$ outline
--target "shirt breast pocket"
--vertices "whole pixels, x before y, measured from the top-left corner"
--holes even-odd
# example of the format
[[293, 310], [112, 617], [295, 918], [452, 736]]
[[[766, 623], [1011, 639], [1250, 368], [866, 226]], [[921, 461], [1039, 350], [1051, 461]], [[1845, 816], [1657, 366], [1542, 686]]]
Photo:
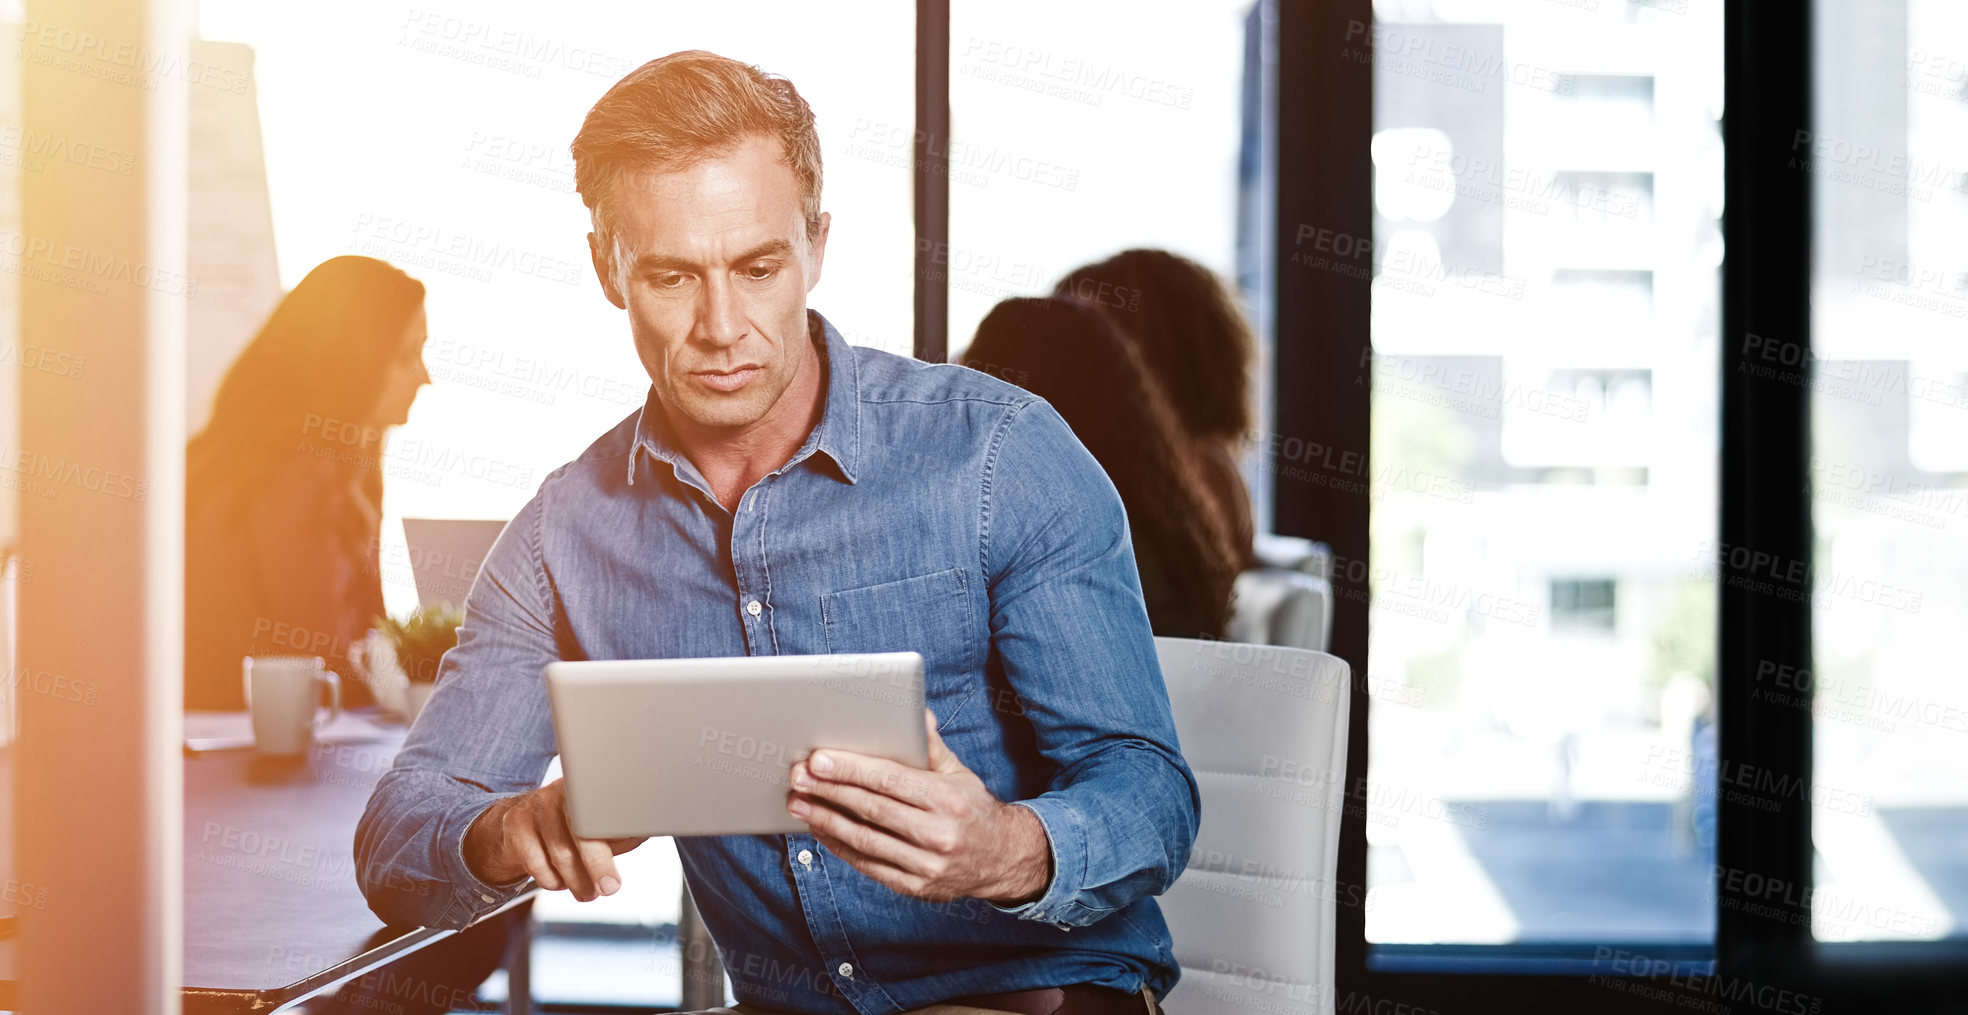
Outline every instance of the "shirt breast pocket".
[[822, 595], [819, 604], [829, 653], [917, 651], [924, 657], [925, 701], [937, 717], [939, 730], [946, 728], [976, 692], [976, 664], [980, 643], [974, 628], [966, 575], [961, 567]]

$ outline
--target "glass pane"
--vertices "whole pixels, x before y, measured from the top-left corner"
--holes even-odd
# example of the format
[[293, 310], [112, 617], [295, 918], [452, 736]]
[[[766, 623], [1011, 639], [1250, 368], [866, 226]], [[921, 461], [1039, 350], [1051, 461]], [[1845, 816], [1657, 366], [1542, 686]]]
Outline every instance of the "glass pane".
[[1722, 62], [1720, 4], [1435, 2], [1375, 4], [1380, 21], [1348, 44], [1375, 61], [1374, 234], [1370, 244], [1303, 225], [1289, 259], [1301, 271], [1373, 272], [1373, 388], [1371, 561], [1334, 561], [1339, 596], [1371, 597], [1367, 938], [1377, 943], [1707, 943], [1713, 936], [1714, 785], [1714, 730], [1713, 551], [1716, 505]]
[[1968, 310], [1968, 8], [1953, 0], [1816, 0], [1815, 125], [1796, 136], [1793, 166], [1810, 174], [1815, 197], [1812, 356], [1774, 336], [1760, 350], [1772, 369], [1812, 385], [1812, 484], [1815, 537], [1814, 657], [1808, 669], [1774, 662], [1758, 669], [1759, 686], [1812, 709], [1816, 718], [1813, 828], [1816, 876], [1808, 904], [1819, 940], [1930, 939], [1968, 934], [1968, 691], [1961, 650], [1961, 619], [1968, 614]]
[[1133, 3], [959, 0], [951, 5], [951, 138], [945, 142], [950, 162], [950, 246], [936, 267], [948, 276], [950, 357], [956, 360], [991, 307], [1006, 297], [1047, 294], [1067, 272], [1131, 247], [1160, 247], [1190, 257], [1227, 279], [1234, 277], [1240, 94], [1248, 0], [1221, 0], [1157, 6], [1151, 18]]

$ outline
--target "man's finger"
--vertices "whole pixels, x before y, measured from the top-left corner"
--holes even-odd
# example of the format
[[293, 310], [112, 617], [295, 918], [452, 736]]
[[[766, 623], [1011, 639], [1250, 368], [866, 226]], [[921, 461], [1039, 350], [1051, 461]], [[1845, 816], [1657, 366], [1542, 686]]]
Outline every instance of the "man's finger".
[[609, 840], [576, 838], [576, 842], [588, 875], [600, 895], [611, 895], [620, 888], [621, 880]]
[[927, 828], [930, 812], [890, 797], [850, 784], [808, 780], [806, 787], [796, 790], [810, 801], [816, 799], [828, 802], [862, 822], [885, 830], [896, 837], [925, 848], [936, 848]]
[[507, 848], [525, 871], [543, 890], [554, 891], [562, 889], [564, 885], [554, 871], [531, 814], [508, 812], [502, 823], [502, 831]]
[[926, 806], [926, 796], [929, 784], [925, 770], [857, 753], [831, 749], [816, 752], [806, 761], [806, 768], [818, 779], [856, 785], [906, 802], [919, 807]]
[[586, 901], [595, 895], [594, 879], [590, 875], [575, 838], [563, 819], [543, 822], [548, 826], [545, 849], [552, 864], [569, 891], [579, 900]]
[[928, 766], [930, 770], [941, 772], [968, 771], [967, 769], [948, 747], [940, 736], [933, 711], [925, 709], [928, 732]]

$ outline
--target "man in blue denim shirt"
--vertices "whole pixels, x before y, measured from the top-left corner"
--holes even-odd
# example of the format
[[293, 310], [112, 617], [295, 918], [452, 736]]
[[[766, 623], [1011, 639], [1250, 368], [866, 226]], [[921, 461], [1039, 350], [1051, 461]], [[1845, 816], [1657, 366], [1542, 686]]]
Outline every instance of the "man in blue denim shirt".
[[607, 298], [625, 311], [652, 386], [645, 405], [548, 478], [502, 533], [471, 589], [457, 647], [444, 658], [436, 688], [356, 831], [358, 872], [371, 907], [388, 922], [460, 928], [535, 882], [585, 900], [620, 889], [613, 857], [641, 840], [581, 840], [568, 830], [561, 782], [540, 783], [556, 749], [541, 667], [557, 659], [627, 659], [916, 650], [923, 655], [932, 737], [928, 770], [825, 750], [791, 770], [788, 809], [810, 827], [801, 834], [677, 839], [688, 882], [746, 1010], [885, 1015], [957, 1000], [992, 1011], [1150, 1011], [1179, 975], [1156, 896], [1182, 872], [1199, 824], [1198, 787], [1178, 748], [1119, 497], [1099, 466], [1045, 401], [981, 373], [852, 347], [804, 301], [820, 275], [830, 217], [819, 210], [819, 154], [811, 112], [789, 83], [709, 53], [677, 53], [631, 72], [594, 106], [573, 146], [578, 187], [593, 216], [590, 250]]

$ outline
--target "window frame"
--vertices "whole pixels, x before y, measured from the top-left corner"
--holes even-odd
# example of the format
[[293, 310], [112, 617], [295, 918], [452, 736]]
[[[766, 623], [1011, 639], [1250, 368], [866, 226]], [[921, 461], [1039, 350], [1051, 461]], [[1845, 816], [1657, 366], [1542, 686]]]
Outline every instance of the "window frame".
[[[1717, 548], [1744, 547], [1811, 564], [1810, 389], [1736, 370], [1747, 361], [1743, 334], [1785, 334], [1809, 344], [1812, 228], [1810, 177], [1787, 167], [1795, 129], [1811, 123], [1812, 69], [1810, 7], [1724, 0], [1725, 193]], [[1331, 273], [1290, 272], [1291, 241], [1302, 223], [1371, 238], [1373, 67], [1337, 56], [1373, 19], [1372, 0], [1259, 0], [1270, 53], [1300, 56], [1276, 60], [1277, 117], [1264, 128], [1275, 133], [1275, 215], [1271, 223], [1271, 277], [1294, 280], [1260, 296], [1274, 308], [1272, 390], [1320, 390], [1321, 397], [1274, 405], [1275, 431], [1368, 455], [1371, 443], [1369, 386], [1320, 382], [1359, 375], [1371, 356], [1371, 283]], [[1593, 944], [1554, 946], [1369, 945], [1363, 906], [1338, 909], [1336, 1006], [1343, 1011], [1384, 1000], [1456, 1012], [1521, 1012], [1525, 997], [1609, 1013], [1658, 1011], [1662, 1002], [1607, 987], [1600, 977], [1634, 976], [1621, 951], [1666, 961], [1684, 986], [1691, 974], [1780, 986], [1823, 1006], [1812, 1011], [1869, 1010], [1889, 990], [1900, 1012], [1942, 1011], [1968, 990], [1968, 940], [1823, 944], [1813, 940], [1806, 909], [1793, 903], [1788, 924], [1723, 906], [1720, 894], [1713, 948]], [[1810, 604], [1757, 593], [1729, 580], [1750, 575], [1717, 552], [1719, 755], [1724, 764], [1768, 766], [1811, 785], [1812, 713], [1752, 697], [1758, 660], [1787, 660], [1809, 667], [1813, 648]], [[1719, 800], [1717, 864], [1808, 887], [1812, 882], [1811, 804], [1808, 790], [1775, 812]], [[1271, 484], [1274, 531], [1328, 541], [1339, 558], [1369, 560], [1367, 502], [1315, 484]], [[1354, 676], [1348, 747], [1348, 812], [1364, 807], [1369, 722], [1367, 604], [1341, 596], [1335, 604], [1331, 651], [1350, 663]], [[1338, 883], [1365, 886], [1367, 848], [1363, 821], [1342, 825]]]

